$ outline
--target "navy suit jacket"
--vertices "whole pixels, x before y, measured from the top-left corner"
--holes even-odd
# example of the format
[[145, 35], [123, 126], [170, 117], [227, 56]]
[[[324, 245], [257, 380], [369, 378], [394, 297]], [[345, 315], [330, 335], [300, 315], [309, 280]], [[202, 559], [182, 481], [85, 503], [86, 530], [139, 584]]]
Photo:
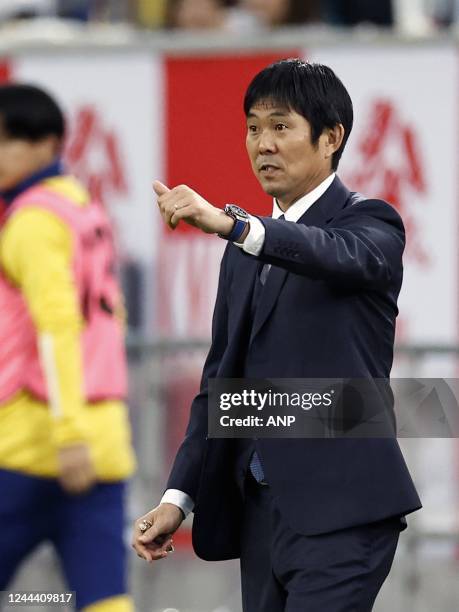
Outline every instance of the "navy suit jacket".
[[[193, 540], [196, 553], [207, 561], [238, 557], [243, 499], [234, 477], [234, 440], [207, 438], [208, 380], [213, 377], [290, 378], [388, 378], [392, 364], [397, 300], [402, 281], [402, 257], [405, 241], [403, 222], [397, 212], [384, 201], [366, 198], [348, 191], [337, 176], [331, 186], [296, 223], [261, 217], [266, 231], [263, 252], [256, 258], [229, 243], [222, 260], [212, 327], [212, 344], [204, 367], [200, 393], [193, 401], [186, 436], [177, 454], [167, 486], [184, 491], [195, 500]], [[307, 535], [320, 534], [410, 513], [422, 506], [395, 438], [367, 439], [260, 439], [255, 443], [278, 509], [296, 532]], [[253, 320], [250, 314], [253, 291], [260, 260], [272, 265]]]

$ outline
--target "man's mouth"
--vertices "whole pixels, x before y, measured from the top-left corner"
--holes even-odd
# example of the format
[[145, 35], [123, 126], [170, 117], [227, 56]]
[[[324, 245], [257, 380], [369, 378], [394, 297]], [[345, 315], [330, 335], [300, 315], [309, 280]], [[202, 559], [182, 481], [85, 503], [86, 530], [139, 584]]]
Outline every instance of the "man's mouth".
[[264, 174], [266, 175], [270, 175], [274, 173], [280, 169], [278, 166], [272, 164], [266, 163], [268, 164], [262, 164], [259, 168], [259, 172]]

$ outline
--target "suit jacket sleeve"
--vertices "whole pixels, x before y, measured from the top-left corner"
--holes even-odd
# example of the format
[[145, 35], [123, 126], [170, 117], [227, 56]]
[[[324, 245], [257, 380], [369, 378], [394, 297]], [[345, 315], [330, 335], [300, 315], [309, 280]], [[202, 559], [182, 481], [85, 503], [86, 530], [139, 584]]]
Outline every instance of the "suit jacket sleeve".
[[167, 489], [177, 489], [186, 493], [195, 501], [197, 495], [204, 457], [208, 430], [208, 379], [216, 376], [220, 362], [226, 348], [228, 339], [227, 330], [226, 269], [228, 251], [231, 244], [228, 244], [222, 259], [216, 300], [212, 322], [212, 339], [211, 346], [204, 365], [199, 394], [194, 399], [191, 406], [190, 417], [185, 437], [177, 453], [167, 484]]
[[376, 288], [386, 287], [401, 270], [401, 259], [405, 243], [405, 234], [402, 220], [396, 211], [387, 203], [377, 200], [365, 200], [343, 209], [325, 228], [261, 217], [266, 232], [263, 250], [259, 257], [265, 262], [311, 278], [357, 287]]

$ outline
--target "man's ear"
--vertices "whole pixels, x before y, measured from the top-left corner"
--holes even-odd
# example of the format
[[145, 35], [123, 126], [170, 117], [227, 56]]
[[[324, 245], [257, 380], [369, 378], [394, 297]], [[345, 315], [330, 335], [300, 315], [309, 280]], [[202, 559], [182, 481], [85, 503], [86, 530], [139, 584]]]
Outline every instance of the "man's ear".
[[36, 143], [37, 154], [41, 159], [45, 163], [49, 163], [49, 161], [54, 159], [57, 156], [61, 154], [63, 145], [62, 139], [61, 139], [54, 135], [50, 135], [43, 138]]
[[345, 132], [343, 125], [341, 123], [336, 125], [332, 128], [325, 128], [323, 135], [325, 136], [324, 141], [324, 148], [325, 158], [327, 159], [333, 156], [333, 155], [340, 147], [342, 143], [344, 138]]

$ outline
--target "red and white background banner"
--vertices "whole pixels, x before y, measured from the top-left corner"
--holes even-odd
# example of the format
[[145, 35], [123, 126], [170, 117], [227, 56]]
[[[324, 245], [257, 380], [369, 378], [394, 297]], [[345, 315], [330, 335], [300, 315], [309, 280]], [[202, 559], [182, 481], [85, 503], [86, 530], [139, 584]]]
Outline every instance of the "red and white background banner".
[[217, 205], [235, 201], [252, 212], [269, 214], [271, 203], [253, 178], [245, 151], [245, 125], [242, 107], [243, 94], [253, 74], [273, 60], [294, 55], [331, 65], [349, 89], [355, 108], [355, 126], [339, 171], [349, 188], [371, 196], [381, 196], [396, 205], [402, 215], [408, 230], [404, 286], [400, 300], [399, 339], [405, 342], [454, 343], [458, 338], [458, 154], [457, 147], [459, 95], [458, 83], [459, 65], [455, 46], [411, 46], [310, 49], [285, 49], [270, 53], [237, 53], [221, 56], [168, 56], [139, 51], [33, 53], [5, 58], [0, 67], [0, 78], [33, 82], [48, 88], [64, 106], [69, 124], [66, 152], [67, 165], [106, 203], [116, 223], [122, 257], [149, 267], [155, 298], [147, 318], [152, 334], [170, 337], [208, 337], [223, 242], [185, 227], [172, 232], [161, 224], [151, 190], [152, 179], [159, 178], [171, 186], [185, 182]]
[[407, 243], [404, 260], [405, 270], [404, 283], [399, 302], [398, 339], [405, 342], [450, 343], [458, 339], [458, 293], [457, 288], [458, 242], [458, 161], [457, 136], [459, 132], [458, 66], [456, 49], [446, 47], [400, 47], [369, 49], [364, 53], [354, 49], [311, 53], [311, 59], [332, 65], [349, 89], [355, 108], [355, 126], [342, 162], [341, 175], [350, 188], [370, 196], [379, 196], [395, 205], [403, 217], [407, 230]]

